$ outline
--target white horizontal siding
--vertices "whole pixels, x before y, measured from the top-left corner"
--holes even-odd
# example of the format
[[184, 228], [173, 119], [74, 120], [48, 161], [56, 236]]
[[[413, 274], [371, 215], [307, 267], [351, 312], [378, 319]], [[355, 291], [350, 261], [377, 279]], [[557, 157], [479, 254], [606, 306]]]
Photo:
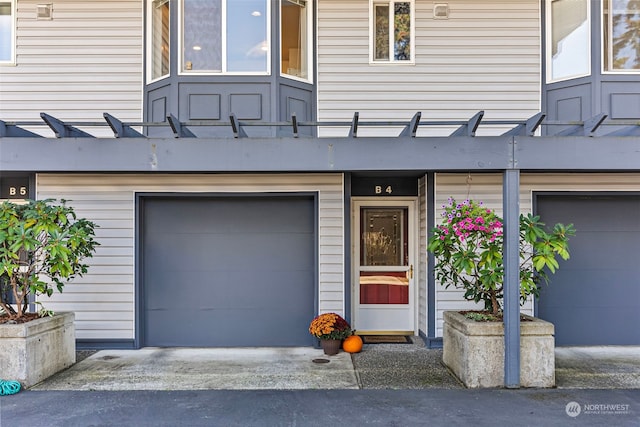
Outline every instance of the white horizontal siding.
[[[495, 0], [489, 1], [449, 0], [450, 18], [445, 20], [433, 20], [433, 2], [415, 1], [415, 65], [369, 64], [369, 2], [360, 0], [323, 0], [318, 3], [318, 116], [320, 120], [350, 121], [356, 111], [360, 112], [360, 120], [409, 120], [418, 111], [422, 111], [422, 120], [467, 120], [480, 110], [485, 110], [485, 119], [524, 120], [540, 110], [540, 34], [541, 30], [539, 0]], [[359, 127], [359, 135], [396, 136], [400, 129], [376, 130]], [[433, 128], [428, 130], [421, 126], [418, 136], [448, 135], [453, 128]], [[348, 128], [322, 128], [321, 136], [347, 135]], [[478, 135], [503, 133], [506, 127], [485, 130], [481, 125]]]
[[343, 205], [343, 182], [341, 174], [238, 175], [147, 175], [53, 174], [37, 174], [37, 198], [68, 199], [78, 215], [98, 223], [96, 235], [100, 244], [94, 257], [89, 260], [89, 273], [66, 286], [64, 292], [42, 300], [46, 307], [55, 311], [76, 311], [76, 334], [79, 339], [134, 338], [135, 294], [135, 198], [135, 193], [170, 192], [212, 193], [229, 192], [318, 192], [319, 224], [319, 312], [335, 311], [344, 315], [345, 305], [344, 284]]
[[[103, 122], [102, 113], [107, 112], [124, 121], [142, 121], [143, 0], [116, 0], [105, 2], [70, 0], [60, 0], [53, 3], [53, 20], [36, 20], [36, 6], [43, 3], [35, 0], [21, 0], [17, 3], [16, 54], [16, 65], [0, 66], [0, 119], [6, 121], [41, 121], [39, 113], [45, 112], [64, 121], [84, 121]], [[97, 136], [114, 136], [107, 126], [98, 128], [84, 129]], [[45, 136], [54, 136], [45, 124], [26, 128]]]
[[[608, 192], [640, 191], [640, 174], [632, 173], [621, 173], [617, 174], [607, 173], [542, 173], [540, 174], [522, 174], [520, 180], [520, 213], [528, 213], [532, 211], [533, 199], [533, 193], [539, 191], [582, 191], [595, 192], [599, 191]], [[488, 208], [495, 209], [498, 214], [502, 216], [502, 174], [438, 174], [436, 178], [436, 224], [438, 224], [442, 210], [441, 205], [446, 204], [449, 196], [453, 197], [458, 201], [462, 201], [468, 198], [483, 202]], [[443, 311], [483, 308], [463, 299], [463, 291], [450, 287], [448, 290], [436, 283], [436, 306], [437, 336], [442, 336]], [[528, 314], [533, 314], [533, 300], [523, 306], [521, 312]]]
[[[442, 210], [442, 205], [447, 205], [449, 197], [453, 197], [459, 202], [469, 199], [480, 201], [488, 208], [494, 209], [498, 215], [502, 215], [502, 174], [436, 174], [436, 212], [435, 217], [436, 225], [440, 223]], [[463, 310], [484, 309], [483, 304], [464, 300], [464, 291], [451, 286], [446, 289], [436, 281], [436, 336], [442, 336], [443, 312], [449, 310]], [[521, 201], [521, 211], [526, 212], [530, 211], [531, 201]], [[529, 303], [522, 307], [522, 313], [533, 314], [533, 304]]]

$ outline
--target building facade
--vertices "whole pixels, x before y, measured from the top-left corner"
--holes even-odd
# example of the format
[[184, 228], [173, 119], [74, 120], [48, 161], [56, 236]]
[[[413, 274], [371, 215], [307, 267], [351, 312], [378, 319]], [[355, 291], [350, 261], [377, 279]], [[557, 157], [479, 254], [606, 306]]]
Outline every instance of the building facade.
[[[541, 213], [546, 223], [574, 223], [578, 232], [571, 242], [572, 259], [563, 264], [539, 299], [528, 301], [520, 310], [555, 322], [557, 345], [640, 345], [640, 287], [638, 269], [640, 254], [640, 62], [640, 11], [634, 1], [544, 0], [453, 0], [446, 2], [355, 0], [121, 0], [110, 2], [0, 0], [0, 184], [3, 198], [65, 198], [84, 216], [97, 223], [100, 246], [87, 274], [45, 303], [49, 309], [75, 311], [78, 344], [93, 347], [313, 345], [307, 326], [316, 313], [334, 311], [344, 315], [359, 332], [419, 335], [436, 347], [441, 339], [443, 311], [476, 308], [459, 290], [442, 288], [435, 282], [425, 244], [447, 198], [476, 198], [508, 217], [513, 211]], [[514, 313], [513, 300], [504, 306]]]

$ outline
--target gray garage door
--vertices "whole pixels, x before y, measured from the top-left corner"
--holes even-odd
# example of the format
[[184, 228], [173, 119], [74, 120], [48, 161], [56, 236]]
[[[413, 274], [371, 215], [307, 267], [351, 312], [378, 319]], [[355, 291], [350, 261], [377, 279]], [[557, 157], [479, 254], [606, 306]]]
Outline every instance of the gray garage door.
[[561, 268], [551, 278], [549, 286], [543, 286], [538, 306], [538, 317], [555, 323], [556, 345], [640, 345], [640, 197], [632, 196], [545, 196], [538, 197], [537, 210], [546, 224], [565, 223], [574, 223], [577, 235], [570, 240], [570, 260], [561, 263]]
[[287, 196], [243, 197], [152, 197], [144, 199], [142, 214], [143, 282], [142, 344], [146, 346], [232, 347], [237, 346], [287, 346], [310, 345], [314, 342], [307, 329], [314, 312], [315, 242], [314, 200], [310, 197]]

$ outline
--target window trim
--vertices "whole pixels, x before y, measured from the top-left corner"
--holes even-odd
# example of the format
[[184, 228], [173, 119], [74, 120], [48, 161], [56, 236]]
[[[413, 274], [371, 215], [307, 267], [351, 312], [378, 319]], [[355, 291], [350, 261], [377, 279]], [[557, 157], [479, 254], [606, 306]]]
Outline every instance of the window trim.
[[6, 60], [0, 60], [0, 66], [16, 66], [17, 34], [17, 0], [4, 0], [3, 3], [10, 3], [11, 13], [12, 28], [11, 29], [11, 54], [10, 59]]
[[[415, 34], [416, 30], [415, 25], [415, 0], [369, 0], [369, 26], [368, 30], [369, 34], [369, 64], [372, 65], [392, 66], [407, 65], [415, 65], [416, 51]], [[375, 60], [375, 6], [377, 5], [384, 4], [389, 5], [390, 13], [391, 15], [393, 10], [392, 3], [410, 3], [410, 21], [411, 31], [410, 36], [411, 60], [397, 60], [393, 59], [393, 48], [390, 49], [390, 58], [387, 60]], [[393, 42], [393, 37], [390, 37], [390, 46]]]
[[280, 19], [279, 36], [280, 48], [278, 49], [279, 53], [278, 64], [278, 72], [281, 77], [305, 83], [313, 83], [314, 78], [313, 41], [315, 40], [313, 20], [315, 4], [315, 0], [306, 0], [307, 14], [307, 27], [309, 31], [307, 38], [307, 51], [308, 73], [308, 77], [304, 78], [291, 75], [283, 72], [282, 67], [282, 54], [281, 50], [282, 32], [282, 2], [287, 1], [288, 0], [280, 0], [279, 2], [280, 10], [279, 8]]
[[153, 21], [152, 17], [153, 13], [153, 0], [149, 0], [147, 3], [146, 26], [146, 35], [147, 39], [146, 46], [146, 62], [145, 66], [146, 68], [147, 84], [153, 83], [167, 78], [171, 76], [171, 69], [172, 53], [171, 44], [172, 22], [173, 21], [171, 8], [172, 4], [172, 0], [165, 0], [169, 5], [169, 64], [168, 73], [155, 78], [153, 76], [153, 71], [152, 67], [153, 61]]
[[545, 64], [546, 82], [547, 84], [565, 81], [592, 75], [592, 21], [591, 2], [590, 0], [586, 0], [587, 8], [588, 43], [587, 52], [588, 57], [587, 61], [590, 66], [586, 73], [580, 73], [561, 77], [561, 78], [552, 79], [552, 9], [551, 5], [554, 0], [545, 0]]
[[[604, 1], [600, 1], [600, 8], [601, 26], [600, 30], [601, 34], [601, 73], [611, 75], [636, 75], [640, 74], [640, 69], [634, 70], [622, 70], [606, 69], [605, 63], [612, 64], [613, 60], [613, 54], [612, 49], [609, 48], [609, 44], [613, 38], [612, 17], [613, 19], [612, 12], [613, 4], [612, 0], [608, 0], [607, 15], [605, 16], [605, 10]], [[607, 34], [605, 34], [605, 18], [607, 21]]]
[[222, 49], [221, 66], [222, 70], [218, 72], [202, 70], [204, 71], [184, 71], [183, 66], [184, 58], [182, 46], [183, 42], [183, 0], [178, 0], [177, 27], [177, 47], [178, 53], [177, 74], [180, 76], [267, 76], [271, 75], [271, 58], [272, 54], [271, 35], [271, 0], [265, 0], [266, 20], [266, 43], [269, 49], [267, 53], [266, 70], [262, 71], [239, 72], [235, 71], [231, 72], [227, 71], [227, 2], [232, 0], [221, 0], [221, 12], [222, 16], [221, 23], [221, 39]]

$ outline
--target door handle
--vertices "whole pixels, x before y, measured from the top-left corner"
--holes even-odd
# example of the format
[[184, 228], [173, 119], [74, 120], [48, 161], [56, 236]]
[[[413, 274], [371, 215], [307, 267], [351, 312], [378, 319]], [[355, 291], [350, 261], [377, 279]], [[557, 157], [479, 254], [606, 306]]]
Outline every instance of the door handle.
[[413, 279], [414, 271], [413, 265], [411, 264], [409, 269], [406, 274], [406, 278], [409, 279]]

